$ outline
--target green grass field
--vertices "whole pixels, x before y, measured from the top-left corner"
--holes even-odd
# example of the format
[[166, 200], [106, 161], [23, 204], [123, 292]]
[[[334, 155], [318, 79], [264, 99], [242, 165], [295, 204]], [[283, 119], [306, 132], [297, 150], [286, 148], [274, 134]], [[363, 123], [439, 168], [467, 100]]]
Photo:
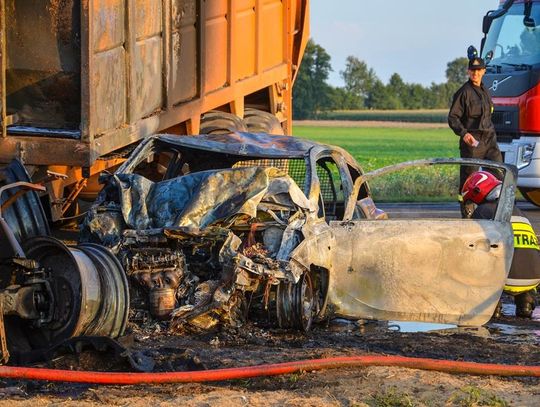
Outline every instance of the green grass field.
[[427, 109], [425, 110], [341, 110], [325, 112], [320, 117], [327, 120], [343, 120], [364, 121], [368, 120], [379, 121], [392, 121], [421, 123], [447, 123], [448, 109]]
[[328, 127], [296, 126], [292, 132], [296, 136], [339, 146], [347, 150], [358, 161], [365, 171], [370, 171], [385, 166], [405, 161], [427, 158], [448, 157], [459, 157], [458, 138], [448, 129], [427, 129], [393, 128]]
[[[417, 159], [459, 157], [458, 138], [448, 129], [379, 128], [296, 126], [294, 130], [294, 135], [316, 141], [340, 146], [347, 150], [360, 164], [366, 172], [389, 165]], [[452, 201], [456, 199], [459, 169], [455, 166], [438, 166], [429, 168], [415, 169], [387, 175], [370, 183], [374, 198], [381, 201]]]

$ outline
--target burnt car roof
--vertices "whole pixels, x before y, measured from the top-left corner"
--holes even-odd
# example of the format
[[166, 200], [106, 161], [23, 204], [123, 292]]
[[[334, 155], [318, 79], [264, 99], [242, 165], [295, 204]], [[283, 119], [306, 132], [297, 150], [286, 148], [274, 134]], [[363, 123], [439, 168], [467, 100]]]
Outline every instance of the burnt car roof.
[[301, 158], [306, 156], [313, 148], [321, 151], [328, 150], [338, 151], [348, 159], [353, 159], [346, 151], [338, 147], [314, 142], [296, 137], [280, 135], [272, 135], [261, 133], [233, 132], [235, 133], [188, 136], [181, 136], [166, 134], [159, 134], [155, 136], [159, 140], [180, 146], [212, 151], [243, 156], [256, 156], [268, 158]]

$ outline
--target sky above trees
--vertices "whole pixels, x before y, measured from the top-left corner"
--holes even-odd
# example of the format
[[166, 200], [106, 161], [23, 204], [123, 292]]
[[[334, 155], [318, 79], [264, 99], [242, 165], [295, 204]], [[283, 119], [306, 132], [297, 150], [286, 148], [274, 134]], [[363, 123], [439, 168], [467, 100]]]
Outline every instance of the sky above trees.
[[334, 86], [345, 86], [340, 72], [345, 69], [347, 57], [352, 55], [365, 62], [374, 70], [382, 81], [387, 83], [392, 75], [397, 72], [405, 82], [419, 83], [428, 87], [432, 82], [439, 83], [446, 81], [445, 73], [448, 62], [460, 57], [465, 57], [467, 47], [472, 44], [478, 47], [482, 37], [481, 28], [482, 18], [488, 10], [497, 8], [500, 0], [372, 0], [311, 0], [311, 37], [327, 51], [331, 58], [330, 62], [333, 69], [329, 75], [329, 83]]
[[443, 109], [448, 108], [453, 95], [460, 86], [468, 79], [466, 74], [468, 59], [463, 57], [447, 62], [445, 73], [445, 82], [439, 83], [432, 82], [429, 86], [404, 81], [398, 73], [393, 73], [386, 84], [378, 77], [376, 72], [363, 61], [354, 56], [347, 56], [344, 70], [340, 74], [345, 86], [333, 86], [328, 83], [329, 74], [331, 69], [330, 56], [323, 47], [310, 40], [307, 45], [301, 66], [293, 88], [293, 119], [315, 119], [324, 118], [328, 111], [375, 109], [379, 110], [414, 109]]

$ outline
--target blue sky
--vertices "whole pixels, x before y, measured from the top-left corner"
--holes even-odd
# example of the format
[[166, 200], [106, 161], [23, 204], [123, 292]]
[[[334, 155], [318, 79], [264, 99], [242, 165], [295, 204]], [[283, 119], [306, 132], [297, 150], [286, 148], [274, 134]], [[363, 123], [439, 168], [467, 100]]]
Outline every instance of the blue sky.
[[446, 64], [453, 59], [466, 56], [466, 48], [472, 44], [478, 48], [482, 37], [481, 26], [483, 17], [488, 10], [497, 8], [500, 0], [311, 0], [311, 38], [330, 54], [333, 70], [328, 81], [335, 86], [344, 86], [338, 71], [344, 70], [346, 56], [353, 55], [366, 62], [385, 83], [394, 72], [399, 73], [406, 82], [413, 82], [428, 85], [432, 82], [440, 83], [445, 81]]

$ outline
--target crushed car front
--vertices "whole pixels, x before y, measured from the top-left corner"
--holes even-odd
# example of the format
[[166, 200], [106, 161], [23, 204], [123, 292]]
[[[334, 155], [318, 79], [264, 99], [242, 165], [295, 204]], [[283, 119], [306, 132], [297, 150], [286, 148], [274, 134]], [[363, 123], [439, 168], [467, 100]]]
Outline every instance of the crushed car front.
[[[106, 184], [82, 226], [81, 241], [98, 242], [111, 248], [120, 259], [133, 284], [135, 308], [148, 308], [155, 318], [172, 318], [172, 326], [178, 330], [191, 331], [207, 330], [219, 324], [240, 324], [250, 303], [253, 312], [265, 313], [269, 308], [278, 308], [277, 315], [288, 315], [291, 303], [278, 300], [276, 291], [294, 290], [299, 283], [309, 298], [315, 298], [316, 287], [299, 264], [290, 260], [290, 253], [304, 238], [304, 233], [312, 233], [323, 221], [318, 217], [316, 205], [308, 198], [312, 183], [308, 162], [311, 151], [320, 145], [284, 136], [271, 136], [235, 133], [226, 137], [222, 135], [183, 137], [162, 135], [147, 138], [114, 174], [103, 174], [101, 181]], [[310, 306], [297, 312], [297, 318], [279, 318], [283, 326], [293, 326], [308, 329], [311, 323], [315, 305], [313, 299]], [[305, 307], [305, 301], [299, 300], [292, 307]]]

